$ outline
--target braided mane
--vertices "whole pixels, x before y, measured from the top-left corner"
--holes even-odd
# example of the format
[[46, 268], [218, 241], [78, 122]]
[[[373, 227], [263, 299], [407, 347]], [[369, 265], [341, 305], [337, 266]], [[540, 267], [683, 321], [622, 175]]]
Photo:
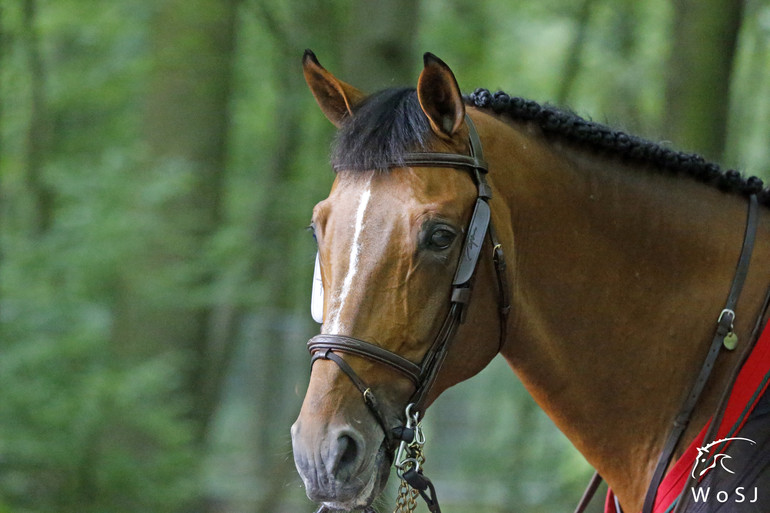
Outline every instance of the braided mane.
[[726, 192], [735, 192], [746, 196], [756, 194], [761, 204], [770, 207], [770, 188], [764, 188], [763, 181], [755, 176], [745, 178], [736, 170], [723, 171], [717, 164], [707, 161], [699, 155], [678, 152], [641, 138], [618, 131], [548, 105], [541, 105], [533, 101], [511, 96], [501, 91], [493, 93], [486, 89], [478, 89], [464, 97], [466, 104], [507, 116], [513, 120], [535, 122], [545, 134], [560, 137], [584, 147], [617, 155], [628, 160], [643, 164], [647, 163], [673, 173], [679, 173], [693, 177], [703, 182], [711, 184]]
[[[549, 105], [542, 105], [533, 101], [511, 96], [501, 91], [493, 93], [485, 89], [478, 89], [463, 98], [466, 104], [518, 121], [536, 123], [546, 136], [559, 137], [581, 148], [618, 156], [641, 165], [647, 164], [671, 173], [689, 176], [725, 191], [744, 195], [757, 194], [760, 204], [770, 207], [770, 188], [764, 188], [763, 181], [755, 176], [745, 178], [736, 170], [722, 170], [717, 164], [707, 161], [699, 155], [679, 152], [650, 141], [616, 130]], [[414, 151], [425, 151], [431, 132], [430, 125], [422, 111], [414, 88], [394, 88], [384, 90], [370, 96], [355, 108], [355, 114], [344, 122], [337, 134], [331, 150], [331, 162], [334, 169], [385, 171], [389, 168], [402, 163], [405, 155]]]

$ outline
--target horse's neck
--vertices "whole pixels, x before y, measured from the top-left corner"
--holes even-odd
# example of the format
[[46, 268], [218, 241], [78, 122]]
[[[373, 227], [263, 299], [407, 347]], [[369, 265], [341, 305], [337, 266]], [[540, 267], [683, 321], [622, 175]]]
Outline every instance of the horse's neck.
[[[742, 243], [746, 216], [746, 201], [687, 179], [649, 171], [630, 169], [624, 164], [545, 145], [521, 131], [514, 131], [504, 146], [494, 135], [489, 157], [507, 162], [496, 177], [507, 182], [507, 201], [512, 214], [515, 259], [511, 279], [514, 286], [512, 330], [504, 354], [536, 400], [590, 462], [604, 476], [630, 511], [639, 510], [646, 487], [671, 423], [699, 369], [731, 283]], [[765, 227], [749, 280], [756, 276], [758, 286], [747, 286], [738, 309], [738, 336], [746, 339], [769, 277], [759, 261], [768, 263], [767, 232]], [[721, 384], [735, 362], [735, 355], [723, 356], [685, 438], [691, 439], [711, 414]]]

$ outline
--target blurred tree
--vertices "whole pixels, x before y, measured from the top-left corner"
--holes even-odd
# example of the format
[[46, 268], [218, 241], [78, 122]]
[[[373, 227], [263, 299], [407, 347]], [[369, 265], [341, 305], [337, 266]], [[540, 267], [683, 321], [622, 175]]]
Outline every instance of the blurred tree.
[[[181, 357], [178, 371], [183, 375], [182, 388], [188, 407], [185, 415], [193, 428], [196, 448], [203, 451], [235, 341], [217, 313], [217, 301], [211, 294], [218, 277], [216, 266], [211, 259], [212, 242], [221, 227], [225, 205], [223, 189], [227, 174], [230, 130], [230, 104], [233, 70], [237, 1], [198, 0], [190, 1], [166, 0], [155, 5], [150, 30], [152, 58], [143, 109], [143, 136], [148, 153], [148, 166], [135, 179], [144, 184], [172, 184], [170, 188], [155, 191], [160, 197], [150, 212], [139, 214], [154, 217], [154, 222], [119, 273], [112, 325], [112, 352], [126, 365], [139, 365], [160, 355], [175, 354]], [[190, 497], [190, 507], [203, 511], [207, 508], [205, 502], [195, 503], [204, 497]], [[147, 208], [140, 202], [133, 209]], [[136, 437], [127, 436], [128, 445]], [[131, 435], [131, 427], [122, 427]]]
[[353, 3], [351, 15], [344, 30], [343, 66], [339, 73], [340, 77], [364, 91], [369, 93], [390, 87], [416, 84], [416, 70], [421, 69], [415, 46], [419, 18], [418, 0], [387, 0], [372, 2], [359, 0]]
[[[301, 164], [303, 142], [309, 135], [304, 111], [312, 105], [301, 75], [302, 40], [320, 29], [334, 31], [339, 24], [335, 12], [320, 2], [308, 2], [301, 10], [287, 12], [272, 2], [257, 0], [249, 3], [271, 51], [261, 65], [262, 75], [251, 79], [264, 80], [277, 95], [276, 101], [268, 103], [263, 97], [258, 99], [263, 125], [267, 130], [262, 157], [257, 160], [254, 175], [262, 195], [252, 206], [250, 241], [256, 252], [245, 273], [245, 280], [264, 286], [264, 294], [256, 301], [257, 325], [246, 341], [254, 345], [249, 366], [239, 370], [257, 376], [249, 403], [258, 413], [254, 435], [254, 449], [250, 456], [256, 468], [256, 477], [264, 490], [253, 504], [254, 512], [275, 511], [284, 500], [287, 490], [285, 482], [295, 477], [293, 459], [285, 455], [290, 449], [287, 429], [295, 412], [285, 377], [292, 375], [292, 355], [300, 354], [285, 348], [298, 347], [305, 334], [300, 329], [288, 329], [289, 325], [308, 326], [291, 314], [306, 304], [299, 277], [307, 274], [310, 260], [303, 251], [298, 251], [299, 239], [308, 237], [301, 228], [306, 227], [312, 203], [297, 190], [298, 183], [315, 184], [325, 170], [304, 168]], [[238, 312], [242, 322], [254, 317], [254, 307], [250, 305]]]
[[580, 61], [586, 45], [586, 41], [590, 28], [590, 22], [591, 14], [594, 8], [595, 0], [582, 0], [575, 22], [576, 28], [567, 56], [562, 73], [562, 78], [555, 99], [556, 103], [562, 105], [566, 105], [580, 69]]
[[[248, 351], [252, 358], [250, 366], [239, 367], [240, 371], [257, 375], [252, 401], [256, 401], [256, 411], [254, 467], [263, 490], [253, 508], [255, 512], [274, 511], [286, 498], [286, 481], [297, 479], [292, 460], [274, 449], [279, 446], [289, 451], [287, 427], [299, 411], [295, 390], [286, 387], [288, 377], [300, 372], [302, 381], [306, 380], [307, 358], [300, 342], [315, 327], [308, 324], [307, 294], [313, 257], [310, 237], [299, 228], [307, 225], [313, 204], [324, 197], [333, 178], [325, 152], [314, 152], [312, 165], [307, 164], [308, 140], [315, 140], [321, 149], [327, 146], [334, 127], [322, 117], [301, 76], [301, 54], [307, 45], [316, 51], [322, 63], [339, 76], [360, 88], [373, 90], [388, 86], [395, 76], [398, 84], [413, 82], [408, 69], [420, 63], [414, 59], [412, 45], [417, 22], [405, 23], [412, 30], [396, 27], [400, 18], [415, 18], [405, 11], [408, 2], [357, 2], [349, 7], [333, 9], [324, 1], [309, 1], [299, 9], [260, 0], [247, 2], [247, 12], [254, 13], [263, 38], [261, 44], [270, 50], [260, 64], [261, 75], [247, 77], [268, 85], [278, 96], [272, 103], [263, 96], [256, 99], [264, 133], [262, 154], [247, 165], [255, 166], [261, 196], [254, 203], [250, 236], [257, 250], [241, 280], [265, 286], [265, 292], [257, 300], [257, 327], [246, 340], [257, 347]], [[237, 315], [243, 324], [254, 318], [253, 305], [245, 305]], [[371, 63], [364, 69], [349, 63], [348, 59], [366, 57]], [[342, 34], [343, 45], [329, 45], [329, 34]], [[388, 78], [368, 76], [367, 70], [382, 72]], [[411, 0], [411, 9], [416, 13], [416, 0]], [[255, 87], [253, 83], [243, 85], [246, 91]], [[371, 49], [371, 54], [360, 51], [362, 46]], [[361, 30], [365, 26], [374, 30]]]
[[668, 63], [664, 133], [678, 146], [691, 151], [697, 151], [712, 159], [721, 159], [725, 150], [730, 83], [738, 34], [742, 20], [743, 0], [678, 0], [674, 3], [673, 44]]
[[31, 199], [31, 219], [30, 226], [32, 234], [39, 235], [45, 233], [50, 227], [53, 220], [54, 195], [52, 190], [43, 179], [43, 167], [50, 149], [51, 127], [50, 118], [45, 98], [46, 76], [40, 50], [40, 40], [36, 23], [38, 6], [36, 0], [23, 0], [23, 31], [27, 61], [30, 77], [30, 99], [29, 120], [26, 137], [26, 183]]
[[745, 8], [745, 12], [740, 34], [735, 67], [731, 87], [730, 119], [728, 133], [729, 137], [725, 160], [738, 169], [744, 169], [765, 179], [770, 181], [770, 145], [766, 144], [770, 136], [770, 125], [767, 121], [770, 115], [770, 4], [765, 0], [747, 0]]
[[[212, 307], [205, 294], [215, 278], [213, 269], [206, 265], [205, 252], [221, 221], [223, 205], [223, 184], [226, 175], [230, 112], [229, 103], [231, 86], [237, 0], [165, 0], [157, 6], [152, 25], [153, 65], [146, 97], [144, 130], [153, 165], [144, 180], [151, 179], [153, 174], [180, 175], [182, 188], [171, 195], [157, 214], [164, 231], [143, 248], [131, 268], [124, 270], [122, 282], [124, 289], [115, 313], [114, 344], [116, 353], [134, 359], [180, 349], [188, 359], [186, 370], [188, 392], [192, 401], [190, 414], [197, 426], [199, 441], [204, 440], [216, 403], [229, 352], [228, 341], [213, 340]], [[147, 284], [153, 281], [168, 286], [167, 295], [147, 295]]]
[[129, 177], [140, 159], [131, 143], [132, 89], [144, 76], [134, 65], [139, 59], [135, 44], [142, 34], [137, 22], [145, 12], [141, 0], [97, 10], [82, 0], [0, 2], [2, 119], [0, 124], [3, 152], [0, 164], [3, 215], [0, 233], [3, 257], [0, 269], [0, 353], [0, 511], [118, 512], [131, 510], [172, 511], [192, 492], [189, 478], [192, 460], [189, 431], [180, 419], [175, 359], [158, 358], [135, 365], [109, 358], [108, 343], [113, 280], [125, 252], [139, 240], [123, 207], [141, 186]]

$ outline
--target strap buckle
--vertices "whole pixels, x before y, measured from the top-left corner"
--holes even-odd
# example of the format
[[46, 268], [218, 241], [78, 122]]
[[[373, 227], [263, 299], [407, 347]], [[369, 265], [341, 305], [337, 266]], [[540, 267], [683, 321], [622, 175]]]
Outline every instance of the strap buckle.
[[726, 315], [730, 316], [729, 322], [731, 327], [733, 326], [733, 322], [735, 318], [735, 314], [734, 310], [728, 308], [724, 308], [721, 312], [718, 319], [717, 324], [722, 324], [722, 322]]
[[728, 308], [724, 308], [721, 312], [717, 321], [717, 332], [719, 336], [724, 337], [728, 335], [733, 332], [734, 328], [734, 321], [736, 316], [734, 310]]

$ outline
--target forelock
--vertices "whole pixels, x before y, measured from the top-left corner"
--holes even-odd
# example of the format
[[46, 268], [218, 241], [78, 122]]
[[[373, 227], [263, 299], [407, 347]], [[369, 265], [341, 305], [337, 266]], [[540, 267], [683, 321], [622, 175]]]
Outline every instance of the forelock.
[[415, 88], [395, 88], [385, 90], [370, 96], [355, 108], [354, 112], [341, 127], [338, 131], [332, 147], [331, 162], [334, 169], [360, 171], [370, 170], [381, 171], [403, 164], [404, 156], [410, 152], [420, 151], [426, 148], [431, 130], [429, 121], [421, 109]]

